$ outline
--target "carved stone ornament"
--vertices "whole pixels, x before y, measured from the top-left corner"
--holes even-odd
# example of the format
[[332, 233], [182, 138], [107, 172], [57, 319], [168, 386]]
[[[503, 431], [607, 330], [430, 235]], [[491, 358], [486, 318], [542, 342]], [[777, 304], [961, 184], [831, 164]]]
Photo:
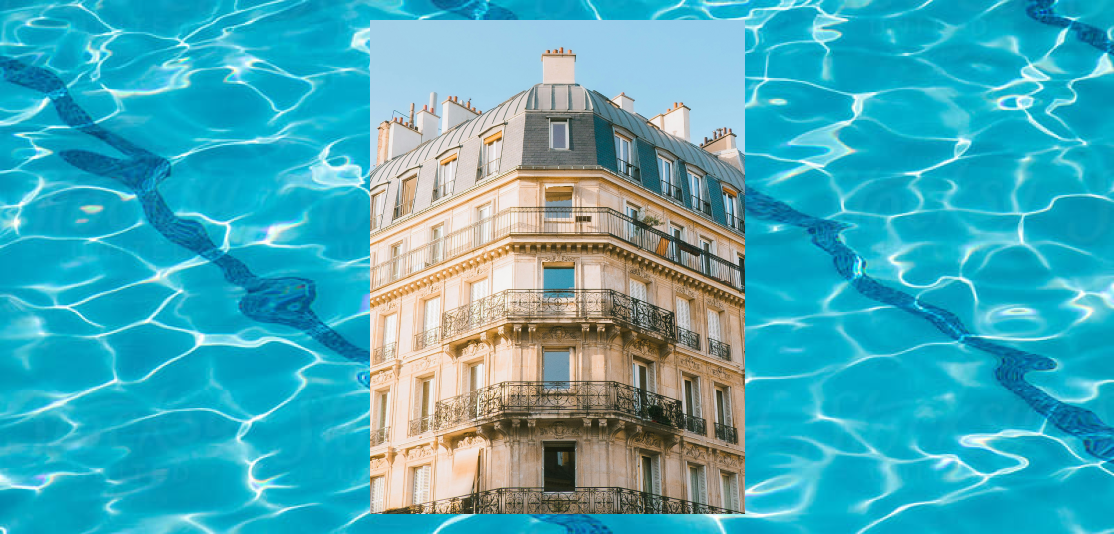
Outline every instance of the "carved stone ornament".
[[375, 374], [371, 376], [370, 381], [371, 384], [379, 384], [387, 382], [393, 379], [393, 370], [388, 369]]
[[709, 306], [723, 310], [726, 310], [726, 308], [723, 303], [723, 302], [718, 299], [714, 297], [708, 297], [708, 304]]
[[677, 285], [674, 286], [676, 293], [686, 296], [690, 298], [695, 298], [695, 292], [690, 288], [686, 286]]
[[643, 446], [661, 449], [663, 447], [662, 440], [655, 434], [647, 432], [643, 432], [633, 437], [632, 443]]
[[413, 369], [418, 371], [427, 369], [436, 366], [440, 360], [440, 354], [430, 354], [425, 357], [414, 361], [413, 365]]
[[707, 460], [708, 454], [706, 450], [700, 447], [695, 446], [687, 443], [684, 447], [684, 455], [691, 458], [701, 460]]
[[654, 347], [648, 340], [644, 339], [635, 340], [629, 344], [629, 349], [634, 352], [638, 352], [645, 355], [654, 353]]
[[564, 255], [554, 255], [552, 256], [546, 256], [540, 258], [543, 263], [570, 263], [575, 262], [576, 258], [574, 256]]
[[578, 336], [576, 332], [571, 329], [567, 329], [562, 327], [555, 327], [550, 329], [543, 335], [543, 339], [548, 340], [554, 340], [558, 341], [563, 340], [577, 340]]
[[649, 275], [644, 268], [632, 266], [628, 268], [628, 273], [633, 276], [645, 278], [649, 278]]
[[432, 446], [427, 444], [428, 445], [422, 445], [406, 450], [406, 456], [407, 460], [411, 460], [429, 457], [434, 454], [434, 450]]
[[380, 456], [371, 458], [370, 467], [371, 471], [375, 471], [389, 468], [389, 462], [385, 456]]
[[727, 467], [736, 468], [741, 468], [741, 458], [737, 456], [721, 452], [718, 454], [718, 458], [719, 464]]
[[382, 305], [380, 309], [383, 312], [391, 311], [397, 308], [398, 304], [397, 299], [395, 299], [387, 302]]
[[711, 374], [716, 377], [722, 380], [729, 380], [731, 377], [727, 372], [722, 369], [718, 367], [711, 367]]
[[468, 433], [458, 440], [456, 442], [455, 448], [458, 449], [467, 448], [481, 445], [485, 442], [483, 438], [474, 433]]
[[491, 345], [481, 341], [473, 340], [464, 345], [460, 350], [460, 355], [468, 357], [473, 356], [479, 353], [487, 351], [491, 349]]
[[677, 364], [681, 366], [689, 368], [697, 371], [701, 371], [703, 369], [703, 365], [690, 356], [680, 355], [677, 359]]
[[572, 436], [580, 436], [580, 428], [570, 427], [562, 422], [557, 422], [549, 426], [541, 427], [537, 430], [540, 436], [547, 437], [560, 438]]
[[427, 287], [427, 295], [431, 295], [436, 292], [437, 288], [438, 287], [434, 284], [429, 284]]

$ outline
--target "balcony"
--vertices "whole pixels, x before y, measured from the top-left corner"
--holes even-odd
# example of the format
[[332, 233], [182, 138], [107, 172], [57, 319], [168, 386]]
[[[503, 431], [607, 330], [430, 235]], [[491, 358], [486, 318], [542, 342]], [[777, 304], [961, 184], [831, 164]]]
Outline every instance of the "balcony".
[[618, 415], [645, 422], [667, 427], [685, 429], [686, 421], [680, 401], [622, 383], [610, 381], [563, 381], [559, 382], [502, 382], [461, 395], [437, 401], [433, 415], [411, 421], [410, 436], [429, 430], [438, 431], [489, 420], [537, 414], [550, 414], [567, 417]]
[[673, 201], [683, 204], [684, 202], [684, 196], [682, 188], [666, 180], [661, 180], [661, 186], [662, 194]]
[[742, 512], [619, 487], [578, 487], [574, 491], [562, 492], [546, 492], [541, 488], [501, 488], [474, 493], [470, 495], [439, 500], [385, 511], [384, 513], [405, 514], [664, 514], [737, 514]]
[[708, 353], [723, 360], [729, 361], [731, 360], [730, 351], [730, 345], [714, 339], [708, 338]]
[[695, 433], [702, 436], [707, 436], [706, 419], [687, 414], [681, 414], [679, 420], [682, 424], [682, 428], [687, 431]]
[[723, 441], [733, 444], [738, 444], [738, 432], [736, 428], [719, 423], [715, 423], [715, 437]]
[[444, 312], [441, 329], [445, 340], [502, 320], [528, 320], [551, 319], [567, 320], [608, 319], [616, 321], [647, 333], [659, 335], [672, 342], [675, 335], [674, 313], [612, 290], [512, 290], [497, 293], [470, 304]]
[[637, 183], [641, 183], [639, 168], [631, 163], [620, 158], [617, 158], [617, 172], [622, 176]]
[[745, 222], [743, 217], [739, 217], [731, 213], [727, 213], [726, 216], [727, 226], [732, 229], [740, 233], [745, 234]]
[[440, 199], [448, 196], [454, 191], [455, 181], [449, 181], [446, 183], [438, 183], [434, 185], [432, 196], [432, 201], [436, 201]]
[[500, 158], [497, 158], [480, 165], [477, 174], [477, 182], [499, 173]]
[[414, 350], [422, 350], [426, 348], [431, 347], [439, 343], [441, 339], [441, 331], [440, 327], [435, 327], [419, 333], [415, 335], [414, 342]]
[[399, 203], [395, 205], [393, 219], [396, 220], [413, 212], [413, 210], [415, 203], [415, 199], [412, 198], [408, 201], [404, 201]]
[[651, 227], [635, 222], [631, 217], [609, 208], [527, 208], [509, 208], [399, 257], [397, 270], [391, 259], [372, 268], [371, 277], [371, 289], [380, 287], [398, 279], [393, 274], [404, 277], [469, 252], [496, 240], [511, 236], [526, 235], [566, 235], [580, 238], [591, 235], [612, 237], [678, 266], [708, 276], [740, 291], [744, 288], [743, 274], [738, 265]]
[[677, 334], [677, 343], [682, 346], [689, 348], [696, 351], [700, 351], [702, 347], [700, 340], [700, 335], [692, 331], [678, 327], [676, 328]]
[[690, 205], [692, 209], [708, 216], [712, 216], [711, 204], [706, 200], [702, 199], [696, 195], [690, 195], [691, 203]]
[[380, 427], [382, 428], [375, 429], [371, 431], [371, 446], [374, 447], [384, 443], [387, 441], [389, 432], [389, 427]]
[[372, 365], [375, 365], [395, 360], [397, 356], [397, 343], [390, 343], [376, 349], [375, 350], [372, 355]]

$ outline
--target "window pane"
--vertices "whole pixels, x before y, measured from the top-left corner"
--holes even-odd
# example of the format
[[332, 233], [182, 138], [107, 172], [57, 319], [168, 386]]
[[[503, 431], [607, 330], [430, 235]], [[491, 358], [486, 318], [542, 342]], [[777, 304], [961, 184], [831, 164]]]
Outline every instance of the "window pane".
[[566, 382], [570, 380], [570, 354], [568, 350], [562, 351], [545, 351], [543, 365], [543, 380], [547, 382]]
[[642, 456], [642, 491], [646, 493], [654, 493], [653, 486], [653, 479], [651, 458], [648, 456]]
[[564, 149], [568, 148], [566, 143], [567, 127], [567, 123], [562, 121], [560, 122], [551, 122], [551, 132], [552, 148], [559, 149]]
[[575, 285], [574, 276], [575, 269], [572, 267], [543, 267], [543, 289], [550, 290], [569, 290], [574, 289]]
[[544, 453], [544, 491], [572, 491], [576, 489], [575, 478], [575, 447], [567, 445], [546, 446]]

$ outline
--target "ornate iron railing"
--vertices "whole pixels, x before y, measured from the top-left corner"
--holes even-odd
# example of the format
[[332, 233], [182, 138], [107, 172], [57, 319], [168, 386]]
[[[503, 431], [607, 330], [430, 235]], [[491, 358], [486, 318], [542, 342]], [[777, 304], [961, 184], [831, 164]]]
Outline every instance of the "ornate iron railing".
[[569, 319], [612, 319], [648, 332], [660, 335], [671, 341], [675, 338], [675, 320], [672, 312], [612, 290], [512, 290], [496, 293], [465, 306], [444, 312], [441, 326], [443, 338], [447, 339], [500, 320], [552, 318]]
[[675, 201], [683, 204], [684, 200], [683, 191], [681, 187], [675, 185], [667, 180], [661, 180], [661, 189], [663, 195]]
[[692, 349], [698, 351], [702, 348], [700, 340], [700, 335], [692, 331], [679, 327], [676, 328], [677, 336], [677, 342], [678, 344]]
[[389, 427], [383, 427], [381, 428], [373, 429], [371, 432], [371, 446], [374, 447], [381, 444], [385, 443], [388, 439]]
[[538, 414], [593, 415], [620, 414], [674, 428], [686, 428], [681, 401], [622, 383], [610, 381], [562, 381], [558, 382], [502, 382], [461, 395], [436, 402], [430, 430], [441, 430], [478, 420], [524, 414]]
[[416, 334], [414, 340], [414, 350], [421, 350], [435, 345], [439, 343], [441, 339], [441, 327], [435, 327]]
[[513, 235], [608, 235], [669, 262], [713, 278], [741, 291], [744, 286], [743, 275], [739, 266], [654, 228], [637, 223], [629, 216], [609, 208], [508, 208], [491, 217], [449, 234], [437, 242], [423, 246], [399, 257], [397, 271], [389, 260], [373, 267], [371, 273], [371, 288], [374, 289], [395, 280], [394, 273], [404, 277], [467, 253], [492, 241]]
[[376, 349], [373, 353], [372, 358], [372, 364], [380, 364], [385, 362], [394, 360], [397, 356], [397, 343], [390, 343]]
[[499, 172], [499, 168], [500, 158], [498, 158], [484, 163], [479, 167], [477, 175], [477, 181], [480, 181]]
[[721, 341], [710, 338], [708, 340], [708, 351], [711, 355], [730, 362], [731, 357], [730, 352], [730, 345]]
[[409, 437], [433, 430], [435, 425], [436, 419], [435, 415], [428, 415], [426, 416], [410, 420], [409, 425]]
[[628, 179], [638, 182], [641, 182], [639, 168], [631, 163], [620, 158], [617, 158], [617, 172]]
[[705, 419], [682, 413], [680, 417], [682, 424], [681, 428], [688, 431], [704, 436], [707, 436], [707, 423]]
[[710, 202], [696, 195], [691, 195], [691, 206], [693, 210], [703, 213], [710, 216], [712, 214]]
[[728, 213], [726, 216], [727, 226], [732, 229], [744, 234], [745, 234], [745, 221], [743, 217], [739, 217], [735, 215]]
[[411, 213], [413, 213], [413, 209], [415, 204], [415, 199], [412, 199], [408, 202], [401, 202], [397, 203], [394, 210], [394, 214], [393, 218], [398, 219]]
[[720, 423], [715, 423], [714, 427], [715, 429], [715, 438], [734, 444], [738, 444], [738, 432], [736, 428], [732, 426], [728, 426]]
[[618, 487], [581, 487], [569, 492], [546, 492], [541, 488], [502, 488], [483, 491], [464, 496], [438, 500], [385, 511], [384, 513], [407, 514], [644, 514], [739, 514], [739, 511]]

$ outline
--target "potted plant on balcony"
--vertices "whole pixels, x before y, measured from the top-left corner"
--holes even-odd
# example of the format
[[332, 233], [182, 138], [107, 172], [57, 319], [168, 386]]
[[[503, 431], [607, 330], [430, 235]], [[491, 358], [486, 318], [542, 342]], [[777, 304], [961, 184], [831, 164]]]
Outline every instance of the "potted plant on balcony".
[[670, 423], [669, 419], [668, 419], [662, 406], [656, 405], [650, 405], [647, 409], [647, 414], [651, 421], [661, 424], [669, 425]]
[[662, 224], [662, 221], [653, 215], [646, 214], [643, 210], [640, 209], [631, 216], [633, 223], [638, 227], [644, 229], [648, 229]]

